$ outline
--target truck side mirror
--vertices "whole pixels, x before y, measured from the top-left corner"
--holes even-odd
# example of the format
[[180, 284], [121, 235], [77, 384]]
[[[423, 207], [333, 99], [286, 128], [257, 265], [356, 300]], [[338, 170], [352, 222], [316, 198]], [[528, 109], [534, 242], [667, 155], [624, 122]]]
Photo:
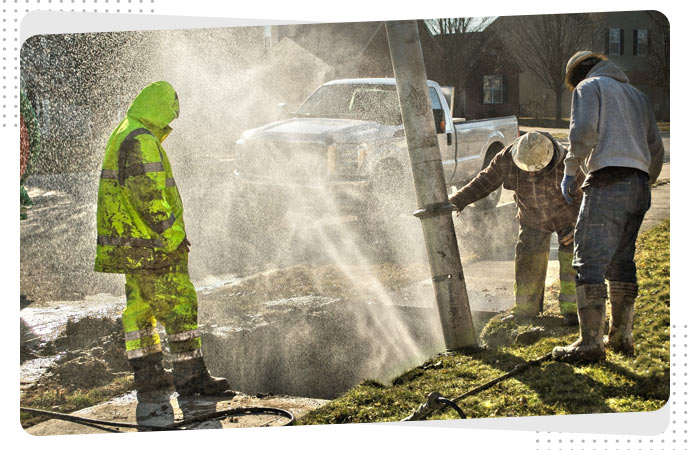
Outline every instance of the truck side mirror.
[[284, 119], [290, 117], [291, 115], [290, 111], [288, 109], [288, 104], [286, 103], [277, 103], [276, 108], [277, 114], [279, 119]]
[[438, 134], [445, 133], [446, 128], [445, 115], [444, 111], [441, 109], [433, 109], [433, 114], [436, 132]]

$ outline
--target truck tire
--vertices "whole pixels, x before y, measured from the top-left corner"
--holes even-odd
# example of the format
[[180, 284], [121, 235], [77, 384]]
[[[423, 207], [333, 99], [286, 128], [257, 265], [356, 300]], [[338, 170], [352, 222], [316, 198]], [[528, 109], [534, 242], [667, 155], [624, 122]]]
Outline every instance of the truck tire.
[[[475, 207], [480, 210], [490, 210], [496, 207], [500, 199], [502, 192], [502, 185], [499, 188], [480, 200], [474, 203]], [[489, 149], [485, 158], [482, 168], [483, 171], [490, 163], [491, 161], [503, 148], [502, 144], [498, 143], [494, 143]]]

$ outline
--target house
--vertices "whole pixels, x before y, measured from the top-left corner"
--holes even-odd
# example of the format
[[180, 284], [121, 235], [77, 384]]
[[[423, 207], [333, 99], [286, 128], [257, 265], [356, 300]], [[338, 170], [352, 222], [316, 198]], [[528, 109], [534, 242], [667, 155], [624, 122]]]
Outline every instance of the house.
[[[288, 49], [295, 58], [288, 58], [292, 64], [292, 70], [304, 70], [311, 73], [307, 66], [317, 60], [319, 67], [329, 66], [330, 70], [321, 70], [322, 80], [310, 79], [308, 83], [296, 83], [292, 85], [292, 91], [287, 101], [292, 103], [299, 98], [303, 99], [316, 87], [326, 81], [343, 78], [384, 77], [394, 77], [384, 22], [353, 22], [351, 23], [330, 23], [269, 26], [265, 30], [265, 45], [270, 59], [286, 59], [276, 55]], [[438, 76], [440, 52], [432, 35], [420, 20], [420, 38], [427, 68], [427, 75], [431, 80]]]
[[[626, 11], [591, 14], [578, 16], [589, 16], [595, 30], [584, 33], [587, 37], [581, 48], [605, 54], [625, 71], [631, 83], [647, 95], [651, 102], [658, 120], [669, 120], [669, 86], [668, 21], [662, 14], [650, 11]], [[522, 67], [519, 79], [519, 93], [520, 115], [527, 116], [556, 117], [554, 91], [545, 87], [543, 83], [526, 67]], [[572, 95], [565, 87], [560, 104], [562, 117], [569, 117]], [[507, 47], [524, 44], [508, 35], [502, 39]], [[499, 17], [492, 23], [491, 27], [501, 27], [504, 21], [510, 21], [513, 17]], [[565, 56], [562, 62], [564, 68], [569, 56]], [[529, 16], [528, 19], [538, 20], [539, 16]]]
[[646, 94], [652, 105], [658, 120], [669, 120], [669, 75], [668, 32], [669, 28], [668, 19], [660, 13], [651, 11], [605, 12], [603, 25], [594, 40], [593, 47], [598, 51], [605, 53], [609, 59], [621, 67], [625, 72], [632, 84]]
[[[516, 114], [519, 109], [519, 66], [514, 63], [499, 40], [488, 38], [489, 33], [465, 33], [461, 36], [444, 36], [434, 35], [423, 21], [419, 21], [420, 39], [428, 78], [445, 85], [456, 87], [454, 115], [474, 119]], [[323, 82], [338, 78], [381, 77], [394, 77], [384, 22], [356, 22], [273, 26], [266, 30], [266, 43], [269, 55], [286, 49], [285, 41], [291, 41], [291, 53], [299, 58], [287, 58], [296, 66], [306, 68], [305, 62], [314, 59], [331, 67], [331, 71], [321, 72], [324, 76]], [[294, 84], [290, 101], [307, 96], [315, 87], [313, 82]], [[460, 53], [466, 54], [469, 47], [481, 52], [482, 57], [473, 54], [465, 60]], [[460, 44], [466, 51], [453, 51]], [[304, 53], [295, 51], [295, 45], [304, 49]], [[461, 71], [463, 76], [457, 77]]]
[[506, 50], [503, 43], [494, 33], [485, 31], [443, 35], [439, 35], [435, 37], [439, 47], [444, 50], [445, 56], [438, 70], [440, 83], [456, 87], [454, 116], [469, 119], [478, 119], [514, 115], [519, 113], [519, 83], [520, 67]]

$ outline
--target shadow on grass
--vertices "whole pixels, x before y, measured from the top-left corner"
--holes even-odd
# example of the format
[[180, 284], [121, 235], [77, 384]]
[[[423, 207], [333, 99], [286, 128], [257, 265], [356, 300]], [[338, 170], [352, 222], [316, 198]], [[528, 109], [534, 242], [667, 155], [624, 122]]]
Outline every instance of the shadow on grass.
[[646, 399], [668, 401], [670, 394], [670, 370], [665, 368], [662, 375], [653, 374], [649, 376], [641, 376], [625, 367], [616, 364], [609, 361], [606, 361], [599, 364], [612, 372], [622, 376], [633, 382], [632, 389], [628, 388], [624, 389], [620, 387], [611, 386], [607, 386], [606, 395], [609, 397], [618, 397], [626, 395], [634, 395]]
[[[586, 367], [581, 365], [573, 365], [554, 361], [544, 363], [540, 366], [529, 368], [513, 378], [526, 386], [537, 395], [544, 405], [562, 409], [569, 414], [579, 414], [617, 412], [606, 402], [610, 399], [636, 397], [644, 401], [651, 400], [660, 400], [664, 401], [668, 399], [668, 390], [663, 387], [669, 386], [669, 370], [665, 371], [663, 376], [656, 375], [642, 376], [614, 362], [606, 361], [591, 365], [594, 371], [601, 370], [600, 377], [606, 377], [606, 370], [625, 377], [625, 382], [618, 385], [609, 384], [598, 380], [592, 376], [575, 370], [576, 367]], [[495, 351], [488, 351], [482, 353], [468, 356], [501, 371], [508, 372], [518, 365], [528, 363], [526, 359], [507, 353]], [[489, 389], [501, 389], [500, 384]]]

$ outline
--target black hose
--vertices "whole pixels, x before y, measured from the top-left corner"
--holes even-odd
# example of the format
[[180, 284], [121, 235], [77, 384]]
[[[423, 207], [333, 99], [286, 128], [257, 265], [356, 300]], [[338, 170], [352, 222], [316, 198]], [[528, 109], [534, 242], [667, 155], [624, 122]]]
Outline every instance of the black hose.
[[119, 430], [115, 430], [103, 427], [128, 428], [135, 428], [142, 431], [162, 431], [179, 430], [188, 425], [214, 419], [218, 419], [235, 416], [243, 416], [261, 414], [271, 414], [287, 418], [288, 422], [282, 426], [289, 426], [294, 424], [295, 420], [294, 416], [290, 411], [271, 407], [241, 407], [222, 410], [183, 420], [166, 426], [148, 425], [109, 421], [81, 417], [68, 414], [60, 413], [32, 408], [20, 407], [20, 410], [29, 413], [48, 416], [55, 419], [67, 421], [89, 426], [111, 432], [120, 432]]
[[503, 375], [495, 378], [461, 395], [453, 400], [454, 403], [476, 394], [489, 388], [524, 371], [531, 367], [540, 365], [544, 362], [551, 360], [552, 354], [549, 353], [541, 357], [518, 365], [510, 371]]
[[451, 407], [452, 408], [457, 412], [462, 419], [467, 419], [466, 415], [465, 414], [457, 404], [451, 400], [448, 399], [443, 397], [439, 397], [441, 398], [437, 398], [437, 401]]
[[458, 402], [466, 398], [488, 389], [493, 386], [505, 380], [513, 377], [533, 366], [538, 366], [545, 362], [551, 360], [553, 354], [549, 353], [541, 357], [518, 365], [510, 371], [483, 384], [451, 400], [449, 400], [436, 392], [430, 394], [426, 402], [418, 407], [411, 415], [406, 417], [401, 421], [406, 421], [423, 420], [432, 414], [436, 411], [445, 409], [446, 406], [451, 406], [463, 417], [464, 414], [457, 405]]

